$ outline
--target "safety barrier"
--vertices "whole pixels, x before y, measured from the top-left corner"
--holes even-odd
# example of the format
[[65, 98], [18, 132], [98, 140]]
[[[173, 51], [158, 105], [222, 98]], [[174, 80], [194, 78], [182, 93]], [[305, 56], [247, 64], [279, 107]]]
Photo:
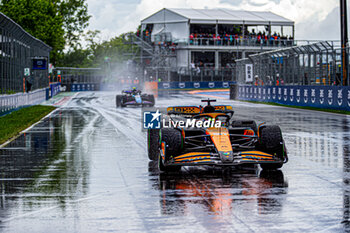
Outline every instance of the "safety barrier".
[[230, 86], [231, 85], [236, 83], [234, 82], [159, 82], [158, 85], [158, 90], [177, 89], [206, 89], [225, 88], [229, 88]]
[[[286, 105], [301, 106], [321, 108], [330, 109], [350, 111], [350, 87], [344, 86], [253, 86], [239, 85], [238, 90], [237, 99], [250, 101], [269, 102]], [[231, 85], [231, 92], [235, 87], [235, 85]]]
[[60, 92], [61, 88], [61, 83], [53, 83], [51, 84], [50, 85], [50, 89], [49, 87], [50, 92], [49, 96], [50, 98], [56, 95]]
[[65, 87], [68, 87], [68, 89], [67, 91], [77, 92], [82, 91], [99, 91], [100, 89], [100, 84], [96, 83], [77, 83], [73, 84], [69, 84]]
[[0, 115], [2, 115], [7, 114], [7, 113], [22, 107], [39, 104], [58, 94], [61, 90], [61, 88], [60, 83], [53, 83], [49, 85], [51, 87], [36, 90], [28, 93], [19, 93], [11, 95], [0, 95]]
[[45, 88], [43, 89], [39, 89], [29, 93], [19, 93], [11, 95], [0, 95], [0, 115], [2, 115], [19, 108], [26, 106], [28, 106], [42, 103], [46, 98], [46, 90]]

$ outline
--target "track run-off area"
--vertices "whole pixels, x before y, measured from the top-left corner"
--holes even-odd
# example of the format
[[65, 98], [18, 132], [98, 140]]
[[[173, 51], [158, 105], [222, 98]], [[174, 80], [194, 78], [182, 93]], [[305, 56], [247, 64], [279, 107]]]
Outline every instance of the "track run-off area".
[[[350, 231], [350, 117], [345, 115], [241, 102], [229, 100], [227, 94], [219, 93], [216, 104], [233, 105], [236, 119], [250, 119], [280, 126], [288, 149], [289, 161], [278, 171], [266, 172], [258, 168], [240, 170], [202, 167], [184, 167], [179, 174], [160, 173], [156, 163], [148, 161], [146, 132], [142, 131], [141, 108], [115, 108], [115, 92], [82, 92], [64, 100], [61, 107], [13, 141], [0, 149], [0, 232], [170, 232], [178, 231], [187, 232], [337, 232]], [[172, 105], [199, 105], [201, 99], [218, 94], [214, 92], [201, 96], [197, 93], [174, 94], [156, 99], [156, 107], [166, 107]]]

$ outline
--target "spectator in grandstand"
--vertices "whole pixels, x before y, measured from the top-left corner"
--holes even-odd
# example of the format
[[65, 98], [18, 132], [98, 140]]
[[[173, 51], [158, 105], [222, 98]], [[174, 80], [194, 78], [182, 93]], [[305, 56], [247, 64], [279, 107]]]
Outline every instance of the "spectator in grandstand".
[[232, 34], [230, 34], [229, 37], [229, 45], [233, 45], [233, 38], [234, 38]]
[[190, 45], [193, 45], [194, 34], [192, 32], [190, 35]]
[[243, 36], [242, 32], [238, 33], [232, 29], [227, 31], [219, 31], [219, 34], [206, 33], [202, 31], [198, 32], [192, 32], [189, 37], [190, 44], [201, 45], [231, 45], [229, 46], [244, 44], [242, 43], [252, 45], [252, 44], [261, 45], [278, 45], [287, 46], [285, 45], [292, 46], [293, 37], [282, 36], [276, 32], [270, 36], [265, 33], [267, 32], [263, 32], [259, 31], [257, 34], [254, 29], [250, 32], [246, 30]]
[[196, 67], [195, 68], [195, 64], [192, 60], [191, 64], [191, 68], [194, 70]]
[[200, 72], [200, 67], [197, 65], [195, 69], [196, 73], [199, 74]]

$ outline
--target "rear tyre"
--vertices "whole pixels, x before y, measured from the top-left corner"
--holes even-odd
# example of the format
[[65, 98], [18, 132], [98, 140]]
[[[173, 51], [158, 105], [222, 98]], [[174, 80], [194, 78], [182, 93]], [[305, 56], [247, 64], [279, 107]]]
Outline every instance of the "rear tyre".
[[159, 133], [160, 133], [158, 129], [148, 129], [147, 135], [148, 149], [148, 156], [150, 160], [155, 161], [158, 159], [160, 153], [159, 152], [159, 141], [160, 143], [159, 137]]
[[[280, 127], [275, 125], [271, 125], [273, 126], [265, 126], [261, 129], [260, 130], [260, 135], [259, 142], [261, 150], [265, 152], [273, 155], [276, 156], [282, 160], [284, 160], [286, 151], [284, 147], [284, 143]], [[281, 168], [283, 165], [283, 163], [270, 164], [266, 163], [267, 164], [260, 164], [261, 168], [267, 170], [275, 170]]]
[[120, 106], [123, 107], [127, 106], [124, 104], [126, 101], [126, 97], [124, 96], [122, 96], [120, 97], [121, 101]]
[[121, 107], [121, 97], [122, 96], [118, 95], [116, 97], [116, 105], [117, 109], [119, 107]]
[[153, 103], [149, 106], [153, 107], [155, 104], [155, 100], [154, 95], [149, 95], [150, 99], [149, 97], [150, 101], [151, 102]]

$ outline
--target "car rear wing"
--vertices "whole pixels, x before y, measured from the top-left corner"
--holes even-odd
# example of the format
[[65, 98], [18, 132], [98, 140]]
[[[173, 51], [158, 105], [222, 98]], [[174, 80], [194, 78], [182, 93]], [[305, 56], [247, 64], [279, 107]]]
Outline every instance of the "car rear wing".
[[173, 114], [188, 114], [192, 115], [200, 114], [202, 111], [201, 107], [195, 106], [172, 106], [167, 108], [167, 113], [168, 115]]
[[[168, 115], [173, 114], [179, 114], [194, 115], [199, 114], [203, 112], [203, 107], [201, 106], [172, 106], [167, 108], [167, 113]], [[232, 106], [228, 105], [213, 105], [214, 108], [215, 106], [215, 112], [232, 113], [234, 112]]]

